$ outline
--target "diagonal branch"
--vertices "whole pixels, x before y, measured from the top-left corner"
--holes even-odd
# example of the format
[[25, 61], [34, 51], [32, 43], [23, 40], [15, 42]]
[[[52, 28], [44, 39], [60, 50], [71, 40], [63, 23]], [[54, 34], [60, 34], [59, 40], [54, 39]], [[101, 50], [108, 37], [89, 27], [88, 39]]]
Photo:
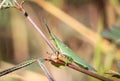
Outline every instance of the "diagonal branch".
[[8, 69], [0, 72], [0, 77], [10, 73], [14, 71], [18, 70], [31, 64], [35, 62], [37, 60], [33, 59], [31, 60], [29, 60], [20, 64], [19, 64], [16, 66]]
[[44, 59], [38, 58], [39, 59], [34, 59], [28, 60], [13, 67], [7, 69], [0, 72], [0, 77], [4, 76], [5, 75], [20, 69], [30, 65], [37, 61], [40, 67], [46, 75], [49, 81], [56, 81], [54, 79], [44, 64], [43, 65]]
[[[97, 74], [93, 72], [79, 67], [71, 63], [67, 63], [67, 64], [64, 62], [60, 60], [56, 59], [52, 60], [54, 59], [42, 59], [43, 60], [56, 63], [60, 65], [66, 66], [65, 65], [69, 67], [70, 68], [74, 69], [75, 70], [83, 73], [93, 77], [103, 81], [112, 81], [112, 80], [105, 77]], [[29, 60], [20, 64], [19, 64], [16, 66], [8, 69], [0, 72], [0, 77], [15, 71], [27, 66], [41, 59], [39, 59], [40, 58], [36, 59]], [[47, 76], [50, 81], [55, 81], [51, 75], [47, 70], [46, 68], [42, 63], [43, 62], [39, 63], [41, 62], [38, 62], [41, 68]]]
[[64, 62], [60, 60], [56, 60], [58, 61], [51, 59], [44, 59], [47, 61], [53, 62], [61, 65], [65, 65], [69, 67], [70, 68], [74, 69], [75, 70], [83, 73], [93, 77], [103, 81], [114, 81], [110, 79], [103, 76], [97, 74], [93, 72], [79, 67], [71, 63], [67, 63], [67, 64]]
[[50, 81], [55, 81], [53, 77], [50, 73], [46, 67], [46, 66], [41, 62], [45, 60], [43, 59], [44, 60], [41, 59], [37, 59], [37, 61], [39, 65], [43, 71], [46, 75], [49, 80]]
[[[44, 34], [42, 31], [31, 18], [26, 11], [22, 6], [22, 4], [20, 4], [15, 0], [14, 1], [16, 4], [16, 8], [20, 10], [20, 12], [21, 10], [24, 15], [29, 21], [33, 26], [39, 33], [43, 38], [52, 50], [53, 52], [57, 52], [57, 50], [53, 45]], [[22, 1], [22, 3], [23, 3], [23, 2]]]

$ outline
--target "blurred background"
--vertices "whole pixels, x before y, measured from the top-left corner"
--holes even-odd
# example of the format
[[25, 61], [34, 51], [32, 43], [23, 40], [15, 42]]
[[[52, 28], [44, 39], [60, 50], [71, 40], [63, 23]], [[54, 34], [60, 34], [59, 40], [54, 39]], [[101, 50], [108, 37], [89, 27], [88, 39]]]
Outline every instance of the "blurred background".
[[[111, 77], [110, 76], [110, 75], [105, 74], [105, 72], [109, 72], [111, 70], [118, 72], [120, 72], [120, 68], [118, 67], [117, 63], [120, 59], [120, 40], [119, 42], [120, 34], [119, 32], [120, 28], [120, 10], [119, 12], [120, 4], [120, 0], [26, 0], [26, 1], [23, 6], [30, 16], [45, 34], [51, 41], [50, 36], [45, 26], [44, 20], [45, 18], [47, 22], [50, 27], [51, 31], [58, 37], [67, 45], [78, 54], [87, 61], [90, 65], [94, 67], [98, 70], [98, 74], [105, 76], [112, 79], [116, 81], [119, 81], [119, 79]], [[10, 8], [6, 9], [0, 10], [0, 71], [11, 67], [32, 58], [36, 58], [39, 57], [46, 58], [50, 56], [46, 52], [52, 53], [51, 49], [49, 47], [43, 39], [39, 34], [33, 27], [29, 21], [24, 16], [20, 11], [14, 8]], [[34, 64], [7, 75], [4, 76], [0, 78], [0, 81], [48, 81], [48, 80], [38, 65], [34, 63]], [[63, 67], [57, 68], [47, 62], [45, 62], [45, 64], [48, 68], [49, 70], [52, 74], [56, 81], [100, 81], [98, 80], [90, 77], [84, 74], [71, 69], [67, 67]]]

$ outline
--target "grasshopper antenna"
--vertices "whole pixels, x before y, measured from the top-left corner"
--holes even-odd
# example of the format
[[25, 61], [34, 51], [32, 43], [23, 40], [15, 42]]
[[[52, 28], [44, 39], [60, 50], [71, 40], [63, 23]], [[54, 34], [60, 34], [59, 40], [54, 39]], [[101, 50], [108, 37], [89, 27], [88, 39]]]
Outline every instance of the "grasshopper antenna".
[[50, 35], [51, 35], [51, 32], [46, 20], [44, 19], [45, 26], [47, 29]]
[[[44, 21], [45, 26], [47, 29], [51, 37], [52, 35], [53, 37], [53, 33], [51, 32], [46, 20], [45, 18]], [[55, 49], [54, 53], [56, 54], [60, 54], [59, 53], [57, 49]], [[54, 39], [53, 38], [53, 40], [54, 40]]]

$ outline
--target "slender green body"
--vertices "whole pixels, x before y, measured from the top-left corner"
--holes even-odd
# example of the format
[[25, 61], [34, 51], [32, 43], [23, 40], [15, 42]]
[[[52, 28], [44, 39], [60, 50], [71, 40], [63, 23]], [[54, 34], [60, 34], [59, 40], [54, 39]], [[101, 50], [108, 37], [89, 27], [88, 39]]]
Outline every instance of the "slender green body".
[[61, 53], [67, 57], [68, 59], [69, 57], [68, 61], [70, 58], [72, 61], [73, 62], [83, 68], [88, 70], [97, 71], [84, 60], [80, 57], [73, 51], [60, 40], [51, 32], [50, 33], [50, 29], [49, 32], [51, 36], [54, 41], [57, 48], [58, 51], [59, 49], [60, 53]]

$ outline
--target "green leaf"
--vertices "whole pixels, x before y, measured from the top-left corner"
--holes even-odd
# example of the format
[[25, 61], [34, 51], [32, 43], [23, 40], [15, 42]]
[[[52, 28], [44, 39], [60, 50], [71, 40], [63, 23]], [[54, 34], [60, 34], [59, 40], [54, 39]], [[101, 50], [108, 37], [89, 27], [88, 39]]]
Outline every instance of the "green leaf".
[[113, 26], [110, 31], [107, 30], [102, 32], [102, 36], [106, 38], [110, 39], [114, 41], [116, 41], [120, 40], [120, 27], [116, 26]]
[[118, 62], [118, 66], [120, 69], [120, 62]]

